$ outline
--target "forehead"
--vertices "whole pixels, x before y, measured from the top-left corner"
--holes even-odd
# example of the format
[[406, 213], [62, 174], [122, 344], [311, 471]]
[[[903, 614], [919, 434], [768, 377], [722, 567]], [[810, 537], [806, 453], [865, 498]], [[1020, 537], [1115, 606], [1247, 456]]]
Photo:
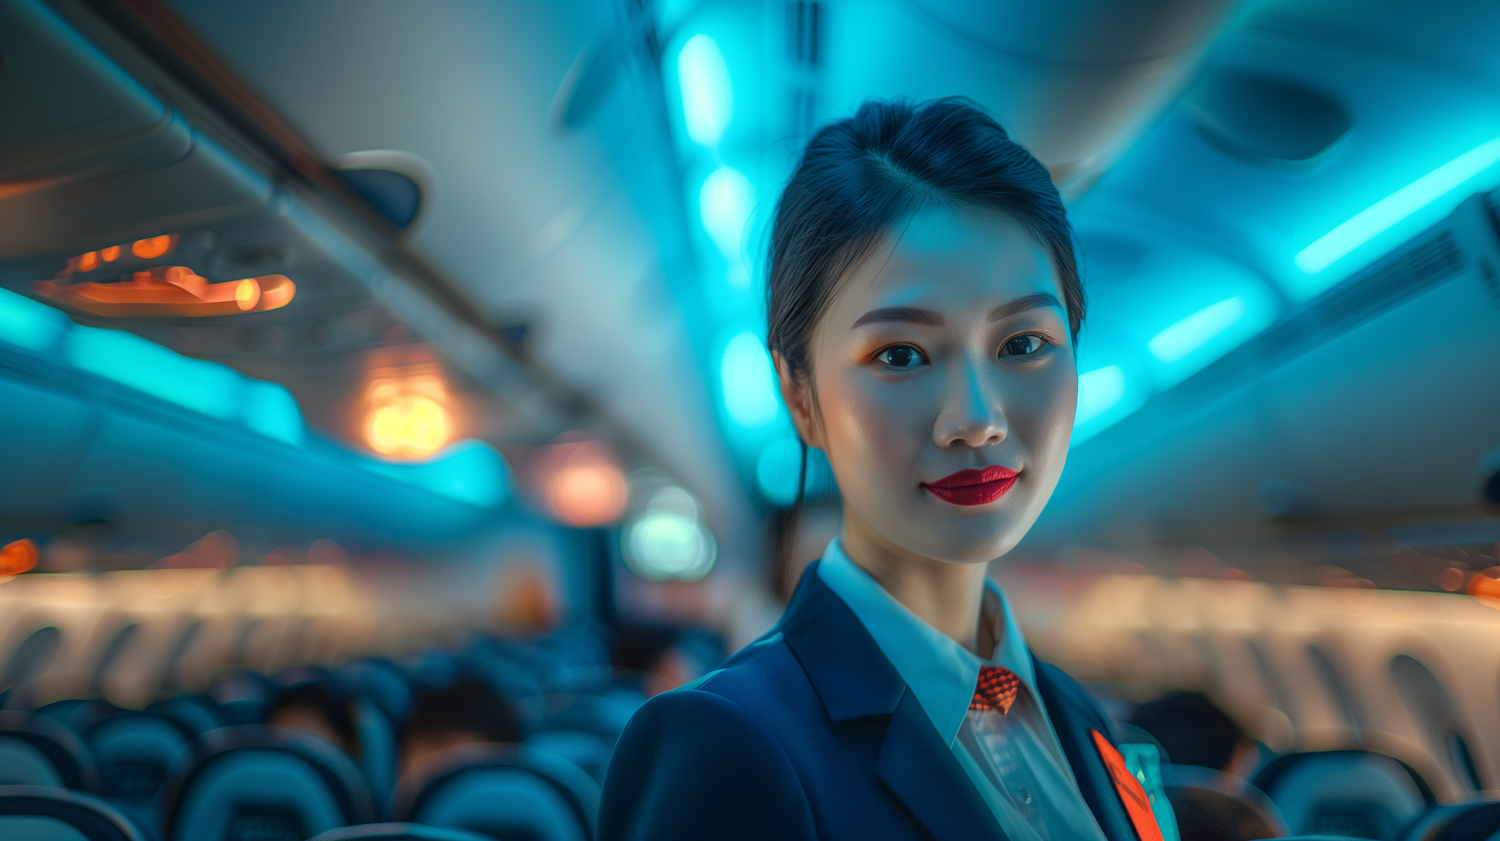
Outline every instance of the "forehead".
[[999, 211], [971, 210], [941, 206], [921, 209], [894, 224], [852, 270], [833, 307], [837, 310], [859, 307], [921, 304], [931, 307], [1001, 304], [1029, 294], [1050, 293], [1062, 299], [1056, 278], [1045, 249], [1016, 220]]

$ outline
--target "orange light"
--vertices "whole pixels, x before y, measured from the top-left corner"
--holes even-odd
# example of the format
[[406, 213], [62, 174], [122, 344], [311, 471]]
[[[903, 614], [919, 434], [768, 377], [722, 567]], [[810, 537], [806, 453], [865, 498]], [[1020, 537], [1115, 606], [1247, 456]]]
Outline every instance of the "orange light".
[[36, 544], [30, 539], [21, 539], [8, 544], [0, 550], [0, 575], [15, 575], [27, 572], [35, 568], [38, 562], [39, 554]]
[[367, 426], [367, 439], [372, 449], [383, 455], [422, 458], [438, 452], [449, 440], [452, 430], [451, 418], [446, 408], [436, 400], [426, 395], [403, 394], [389, 397], [371, 410]]
[[1493, 567], [1471, 577], [1468, 583], [1467, 592], [1482, 603], [1491, 608], [1500, 609], [1500, 567]]
[[184, 266], [169, 266], [134, 272], [130, 281], [105, 283], [89, 282], [67, 284], [41, 280], [32, 286], [38, 293], [96, 315], [110, 316], [208, 316], [277, 309], [289, 303], [295, 295], [295, 286], [286, 276], [274, 275], [213, 284]]
[[103, 261], [108, 262], [112, 262], [118, 259], [121, 254], [121, 246], [112, 246], [107, 248], [102, 249], [99, 253]]
[[78, 262], [78, 270], [82, 272], [89, 272], [99, 267], [99, 256], [97, 252], [91, 251], [80, 256]]
[[170, 251], [174, 243], [175, 235], [164, 235], [135, 241], [131, 247], [131, 251], [134, 256], [145, 259], [152, 259], [163, 255]]
[[581, 527], [601, 526], [614, 521], [622, 515], [628, 501], [628, 487], [625, 477], [608, 448], [599, 441], [582, 441], [551, 445], [539, 462], [537, 478], [542, 497], [552, 514], [565, 523]]

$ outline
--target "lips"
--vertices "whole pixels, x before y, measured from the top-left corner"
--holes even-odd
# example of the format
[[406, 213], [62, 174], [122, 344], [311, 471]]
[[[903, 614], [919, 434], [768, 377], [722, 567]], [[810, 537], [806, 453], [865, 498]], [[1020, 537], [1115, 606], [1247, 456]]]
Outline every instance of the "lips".
[[935, 482], [924, 483], [923, 487], [940, 499], [956, 505], [973, 506], [989, 504], [1001, 498], [1015, 482], [1018, 472], [1005, 467], [992, 465], [981, 470], [967, 469], [956, 472]]

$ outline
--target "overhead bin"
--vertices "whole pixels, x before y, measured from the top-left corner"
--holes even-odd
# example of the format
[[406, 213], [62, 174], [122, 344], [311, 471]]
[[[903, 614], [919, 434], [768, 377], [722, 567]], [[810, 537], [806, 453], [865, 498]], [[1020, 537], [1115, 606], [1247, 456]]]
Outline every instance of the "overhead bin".
[[385, 462], [365, 457], [306, 431], [295, 400], [281, 385], [247, 378], [225, 365], [184, 357], [129, 333], [73, 325], [59, 311], [0, 289], [0, 463], [7, 464], [7, 481], [0, 484], [0, 509], [8, 520], [46, 524], [105, 520], [141, 528], [195, 525], [272, 530], [290, 539], [328, 537], [398, 542], [459, 538], [490, 522], [507, 496], [508, 470], [495, 450], [478, 441], [460, 442], [426, 461]]

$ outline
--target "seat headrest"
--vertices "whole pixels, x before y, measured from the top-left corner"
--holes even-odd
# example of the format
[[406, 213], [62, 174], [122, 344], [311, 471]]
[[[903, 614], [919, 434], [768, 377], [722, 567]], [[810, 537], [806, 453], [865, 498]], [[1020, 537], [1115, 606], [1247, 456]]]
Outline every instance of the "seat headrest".
[[0, 837], [30, 839], [36, 841], [144, 841], [144, 836], [133, 824], [115, 809], [89, 796], [65, 790], [31, 786], [0, 786]]
[[99, 766], [101, 792], [108, 796], [136, 803], [154, 800], [165, 780], [169, 769], [192, 754], [192, 738], [184, 726], [166, 717], [149, 713], [127, 713], [100, 722], [89, 729], [85, 738]]
[[314, 837], [311, 841], [494, 841], [489, 837], [461, 830], [410, 823], [391, 822], [354, 826], [331, 830]]
[[52, 785], [76, 790], [97, 791], [97, 776], [92, 758], [81, 739], [66, 727], [47, 718], [14, 711], [0, 713], [0, 783]]
[[162, 799], [166, 836], [172, 840], [212, 841], [249, 834], [266, 839], [285, 837], [297, 841], [332, 828], [371, 821], [374, 812], [370, 796], [357, 767], [339, 750], [315, 738], [293, 731], [254, 725], [224, 728], [199, 739], [192, 764], [178, 771], [165, 788]]
[[597, 819], [599, 787], [585, 772], [566, 760], [545, 751], [507, 745], [477, 744], [455, 747], [429, 757], [399, 780], [391, 811], [393, 819], [463, 829], [498, 837], [520, 836], [555, 841], [585, 841], [592, 838]]
[[1276, 759], [1257, 774], [1255, 783], [1275, 802], [1292, 832], [1360, 837], [1390, 838], [1435, 802], [1429, 788], [1415, 770], [1394, 758], [1366, 751], [1344, 750], [1290, 754]]

